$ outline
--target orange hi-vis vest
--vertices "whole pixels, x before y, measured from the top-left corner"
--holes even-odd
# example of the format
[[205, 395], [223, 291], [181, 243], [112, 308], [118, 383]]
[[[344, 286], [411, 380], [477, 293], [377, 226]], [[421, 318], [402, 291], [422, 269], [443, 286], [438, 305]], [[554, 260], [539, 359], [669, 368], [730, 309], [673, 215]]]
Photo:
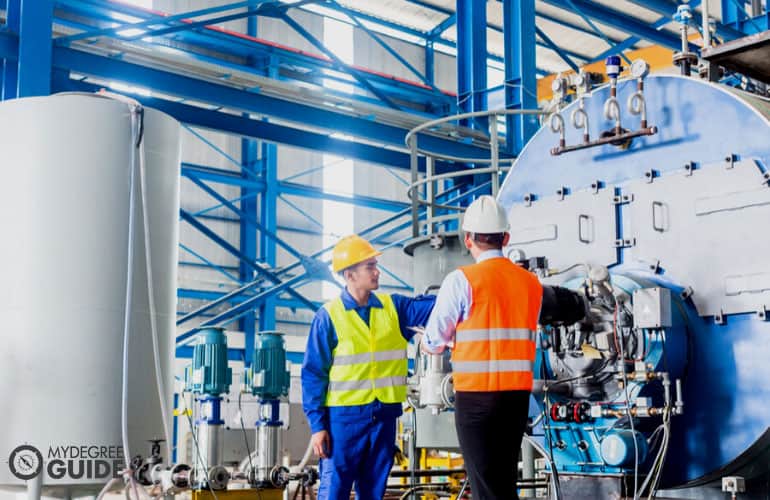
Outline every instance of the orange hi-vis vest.
[[471, 290], [471, 307], [467, 318], [457, 325], [452, 360], [454, 389], [458, 391], [483, 392], [521, 390], [531, 391], [533, 380], [533, 368], [536, 350], [534, 339], [540, 312], [543, 288], [536, 276], [503, 257], [498, 257], [460, 268], [468, 280]]

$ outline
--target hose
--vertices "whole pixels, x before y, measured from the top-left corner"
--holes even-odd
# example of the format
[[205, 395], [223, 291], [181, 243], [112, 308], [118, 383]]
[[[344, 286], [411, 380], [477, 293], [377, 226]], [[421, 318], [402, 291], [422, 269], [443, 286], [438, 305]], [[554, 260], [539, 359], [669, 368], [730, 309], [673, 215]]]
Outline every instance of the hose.
[[548, 462], [552, 472], [551, 477], [551, 481], [553, 485], [554, 493], [556, 500], [561, 500], [561, 493], [557, 470], [554, 462], [551, 460], [550, 455], [536, 440], [526, 433], [523, 435], [523, 439], [536, 449]]
[[137, 143], [139, 150], [139, 164], [140, 192], [143, 220], [145, 257], [148, 301], [156, 380], [156, 384], [161, 410], [163, 430], [166, 444], [166, 452], [169, 461], [171, 458], [171, 445], [170, 438], [171, 434], [168, 427], [168, 409], [166, 403], [159, 348], [154, 288], [150, 242], [149, 213], [147, 199], [147, 183], [144, 156], [143, 125]]
[[129, 198], [127, 232], [127, 262], [124, 321], [121, 397], [121, 433], [126, 469], [130, 470], [131, 458], [128, 436], [128, 363], [130, 339], [130, 331], [133, 285], [133, 267], [134, 259], [133, 244], [135, 228], [134, 213], [135, 198], [134, 181], [136, 166], [136, 141], [138, 137], [138, 113], [136, 107], [129, 105], [132, 129], [132, 141], [130, 153], [129, 178]]

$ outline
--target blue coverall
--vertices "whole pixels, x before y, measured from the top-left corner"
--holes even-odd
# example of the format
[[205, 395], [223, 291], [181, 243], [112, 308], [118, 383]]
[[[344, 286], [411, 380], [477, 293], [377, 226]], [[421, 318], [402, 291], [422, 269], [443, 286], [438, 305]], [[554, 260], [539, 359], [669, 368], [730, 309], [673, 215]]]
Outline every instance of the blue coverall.
[[[402, 413], [401, 403], [382, 403], [377, 400], [365, 405], [325, 407], [329, 371], [332, 364], [332, 353], [337, 345], [338, 337], [326, 308], [319, 308], [312, 322], [301, 372], [303, 406], [313, 434], [324, 429], [330, 433], [331, 449], [326, 451], [329, 458], [321, 460], [318, 500], [348, 500], [353, 484], [358, 500], [380, 500], [384, 495], [388, 476], [394, 461], [396, 426], [396, 420]], [[408, 342], [415, 334], [408, 327], [425, 325], [435, 302], [435, 296], [421, 296], [414, 298], [393, 294], [392, 299], [398, 315], [401, 334]], [[370, 309], [383, 307], [379, 299], [372, 292], [367, 305], [359, 306], [346, 289], [340, 294], [346, 310], [354, 309], [368, 326]]]

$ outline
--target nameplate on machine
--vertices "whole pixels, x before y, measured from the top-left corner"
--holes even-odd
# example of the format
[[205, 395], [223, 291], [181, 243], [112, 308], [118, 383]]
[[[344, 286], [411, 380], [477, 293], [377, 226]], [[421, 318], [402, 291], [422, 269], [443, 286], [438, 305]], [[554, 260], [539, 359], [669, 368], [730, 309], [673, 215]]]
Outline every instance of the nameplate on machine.
[[557, 225], [553, 224], [548, 225], [519, 229], [512, 231], [511, 233], [509, 245], [516, 245], [533, 243], [541, 241], [557, 240]]
[[762, 188], [756, 190], [737, 192], [711, 197], [699, 198], [695, 200], [695, 212], [697, 216], [701, 216], [721, 212], [765, 205], [770, 204], [770, 191], [766, 188]]

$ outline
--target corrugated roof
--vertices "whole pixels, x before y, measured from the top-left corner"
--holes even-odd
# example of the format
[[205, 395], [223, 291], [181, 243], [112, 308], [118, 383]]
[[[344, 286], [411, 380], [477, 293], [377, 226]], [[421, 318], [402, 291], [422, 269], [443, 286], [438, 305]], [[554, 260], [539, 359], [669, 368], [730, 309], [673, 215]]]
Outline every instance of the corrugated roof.
[[[579, 65], [600, 55], [611, 47], [607, 40], [614, 42], [626, 40], [630, 34], [594, 19], [587, 22], [585, 16], [571, 8], [572, 2], [566, 0], [557, 6], [553, 0], [536, 0], [537, 27], [558, 46], [569, 54], [574, 54], [574, 62]], [[456, 0], [338, 0], [340, 4], [350, 9], [387, 21], [392, 24], [424, 32], [428, 32], [446, 20], [455, 10]], [[589, 0], [594, 4], [628, 17], [643, 25], [671, 35], [679, 35], [679, 24], [672, 20], [676, 7], [672, 4], [671, 12], [658, 11], [644, 6], [643, 0]], [[504, 53], [503, 38], [500, 32], [503, 24], [503, 4], [499, 1], [486, 1], [488, 29], [487, 39], [490, 53], [500, 56]], [[545, 46], [544, 40], [537, 38], [541, 43], [536, 52], [538, 67], [544, 71], [557, 72], [566, 70], [570, 67], [556, 52]], [[441, 38], [456, 43], [456, 26], [452, 25], [442, 33]], [[647, 40], [640, 40], [633, 45], [638, 49], [652, 45]], [[719, 17], [720, 12], [713, 12], [712, 16]]]

